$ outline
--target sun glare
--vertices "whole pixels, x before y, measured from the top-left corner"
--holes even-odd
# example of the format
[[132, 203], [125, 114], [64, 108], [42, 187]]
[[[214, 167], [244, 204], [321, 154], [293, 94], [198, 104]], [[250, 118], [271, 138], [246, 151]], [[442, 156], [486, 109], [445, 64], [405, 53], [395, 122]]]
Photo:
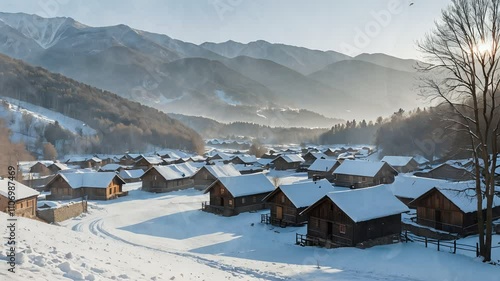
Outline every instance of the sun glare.
[[492, 50], [492, 46], [491, 43], [487, 42], [482, 42], [477, 45], [477, 52], [479, 52], [481, 54], [488, 53]]

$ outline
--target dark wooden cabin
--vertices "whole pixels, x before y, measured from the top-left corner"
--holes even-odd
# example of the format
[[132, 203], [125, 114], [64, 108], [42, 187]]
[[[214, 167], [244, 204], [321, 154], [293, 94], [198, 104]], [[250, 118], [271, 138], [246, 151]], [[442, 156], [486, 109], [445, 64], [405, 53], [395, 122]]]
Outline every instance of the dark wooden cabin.
[[330, 181], [333, 181], [333, 173], [341, 164], [338, 160], [332, 159], [317, 159], [308, 169], [308, 178], [324, 178]]
[[373, 186], [381, 184], [389, 184], [393, 182], [398, 172], [388, 164], [384, 162], [359, 161], [349, 160], [344, 160], [340, 166], [333, 172], [333, 182], [335, 185], [353, 188], [361, 188]]
[[474, 174], [466, 168], [452, 165], [445, 163], [427, 172], [415, 173], [416, 176], [432, 178], [437, 179], [441, 179], [453, 181], [466, 181], [474, 179]]
[[240, 214], [238, 213], [260, 210], [266, 208], [266, 204], [262, 202], [263, 198], [275, 189], [274, 185], [271, 182], [264, 174], [250, 174], [246, 175], [229, 177], [221, 177], [204, 191], [204, 193], [210, 193], [210, 201], [202, 204], [202, 210], [209, 212], [226, 216], [232, 216]]
[[299, 168], [302, 162], [303, 164], [304, 160], [300, 155], [296, 154], [283, 154], [277, 157], [272, 161], [271, 162], [276, 170], [286, 170], [293, 169], [295, 170]]
[[149, 169], [140, 177], [142, 181], [142, 190], [150, 192], [161, 193], [185, 189], [193, 187], [194, 182], [191, 178], [196, 171], [196, 168], [187, 163], [175, 164], [164, 166], [154, 166]]
[[[453, 233], [457, 233], [463, 235], [471, 234], [477, 232], [477, 198], [466, 195], [463, 190], [453, 190], [449, 188], [440, 188], [434, 187], [411, 202], [409, 204], [417, 209], [417, 222], [418, 224]], [[500, 198], [496, 197], [494, 200], [493, 217], [500, 217]]]
[[45, 164], [41, 162], [38, 162], [31, 166], [29, 173], [37, 173], [42, 176], [48, 175], [52, 174], [52, 172]]
[[401, 213], [410, 210], [388, 190], [383, 185], [374, 187], [345, 191], [329, 193], [312, 205], [300, 214], [308, 216], [307, 238], [312, 240], [318, 241], [319, 245], [328, 247], [351, 246], [355, 246], [361, 243], [369, 240], [398, 235], [398, 238], [401, 230]]
[[384, 156], [381, 161], [384, 162], [388, 163], [392, 167], [400, 173], [407, 173], [412, 172], [418, 169], [419, 165], [417, 161], [412, 157], [406, 156]]
[[325, 179], [320, 179], [322, 180], [304, 182], [285, 185], [281, 185], [264, 198], [263, 202], [267, 203], [270, 209], [270, 223], [274, 225], [285, 226], [291, 225], [294, 226], [303, 224], [307, 222], [307, 216], [299, 214], [308, 207], [320, 199], [328, 193], [340, 189], [342, 190], [346, 188], [334, 188], [330, 182]]
[[194, 188], [201, 190], [205, 190], [209, 186], [215, 182], [218, 178], [223, 177], [237, 176], [242, 174], [231, 164], [224, 165], [206, 165], [201, 168], [193, 175], [191, 179], [194, 180]]
[[95, 173], [65, 173], [56, 175], [45, 187], [46, 190], [50, 190], [51, 194], [47, 199], [52, 200], [65, 200], [86, 197], [90, 200], [107, 200], [116, 198], [122, 196], [127, 195], [127, 192], [123, 192], [122, 185], [126, 183], [114, 172], [97, 172]]

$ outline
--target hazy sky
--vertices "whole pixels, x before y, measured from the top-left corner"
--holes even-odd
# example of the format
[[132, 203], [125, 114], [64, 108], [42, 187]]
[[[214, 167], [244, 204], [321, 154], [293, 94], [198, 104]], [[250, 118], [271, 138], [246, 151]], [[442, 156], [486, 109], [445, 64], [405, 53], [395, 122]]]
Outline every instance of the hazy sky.
[[340, 51], [349, 55], [355, 55], [365, 52], [371, 53], [382, 52], [404, 58], [420, 58], [415, 48], [415, 41], [421, 39], [434, 25], [434, 20], [439, 18], [442, 8], [449, 4], [450, 0], [260, 0], [30, 0], [0, 0], [0, 11], [34, 13], [45, 17], [60, 16], [68, 16], [88, 25], [94, 26], [113, 25], [123, 23], [135, 28], [165, 34], [174, 38], [199, 44], [206, 41], [217, 42], [232, 40], [244, 43], [261, 39], [275, 43], [282, 43], [315, 49]]

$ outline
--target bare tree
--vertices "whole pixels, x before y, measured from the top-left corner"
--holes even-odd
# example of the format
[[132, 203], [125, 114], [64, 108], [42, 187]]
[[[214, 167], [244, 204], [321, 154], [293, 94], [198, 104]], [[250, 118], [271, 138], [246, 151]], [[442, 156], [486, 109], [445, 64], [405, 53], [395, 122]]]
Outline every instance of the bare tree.
[[[469, 140], [468, 146], [475, 163], [474, 171], [476, 182], [474, 189], [477, 201], [477, 211], [480, 253], [484, 261], [491, 261], [492, 229], [492, 207], [495, 194], [495, 183], [494, 176], [497, 165], [498, 147], [498, 140], [500, 124], [498, 110], [498, 88], [500, 84], [499, 66], [500, 32], [500, 15], [499, 8], [500, 0], [453, 0], [449, 6], [443, 10], [441, 20], [436, 22], [435, 28], [425, 39], [418, 43], [418, 47], [426, 57], [430, 65], [422, 66], [422, 69], [432, 74], [423, 79], [425, 92], [432, 100], [439, 101], [453, 112], [448, 121], [452, 123], [455, 131], [466, 135]], [[487, 207], [483, 217], [483, 205]]]

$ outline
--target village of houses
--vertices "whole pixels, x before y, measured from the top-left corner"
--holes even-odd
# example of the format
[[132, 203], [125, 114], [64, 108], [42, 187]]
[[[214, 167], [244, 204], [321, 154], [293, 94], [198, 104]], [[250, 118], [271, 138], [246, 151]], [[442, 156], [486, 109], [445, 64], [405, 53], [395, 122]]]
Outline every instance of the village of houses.
[[[476, 234], [476, 200], [465, 191], [473, 187], [472, 161], [468, 159], [431, 163], [422, 157], [386, 156], [380, 159], [375, 148], [368, 146], [354, 147], [293, 147], [271, 149], [260, 158], [231, 149], [212, 148], [204, 155], [192, 155], [178, 150], [169, 150], [147, 154], [69, 156], [58, 161], [19, 162], [20, 179], [16, 183], [16, 215], [54, 224], [70, 226], [77, 231], [80, 220], [95, 209], [108, 207], [135, 196], [139, 199], [154, 200], [157, 195], [176, 194], [183, 189], [203, 198], [196, 209], [222, 221], [245, 213], [254, 214], [254, 224], [269, 225], [276, 232], [292, 229], [296, 240], [284, 242], [301, 247], [318, 246], [324, 248], [354, 247], [365, 248], [408, 241], [408, 236], [431, 241], [452, 241]], [[7, 179], [2, 179], [0, 187], [0, 209], [7, 211]], [[500, 217], [500, 197], [494, 201], [494, 217]], [[192, 227], [203, 222], [184, 217]], [[496, 220], [496, 237], [500, 233], [500, 221]]]

